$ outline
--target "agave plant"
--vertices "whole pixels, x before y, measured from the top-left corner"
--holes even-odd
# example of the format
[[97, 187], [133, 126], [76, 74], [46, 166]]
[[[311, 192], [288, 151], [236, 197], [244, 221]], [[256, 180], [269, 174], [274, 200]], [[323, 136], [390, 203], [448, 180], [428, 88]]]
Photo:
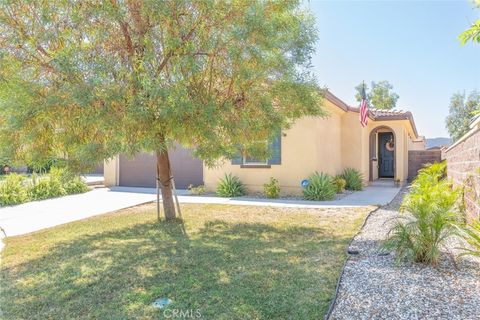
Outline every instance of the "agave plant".
[[224, 178], [220, 179], [220, 181], [217, 187], [216, 194], [222, 197], [232, 197], [241, 196], [245, 194], [244, 186], [243, 185], [239, 178], [229, 173], [230, 174], [225, 174]]

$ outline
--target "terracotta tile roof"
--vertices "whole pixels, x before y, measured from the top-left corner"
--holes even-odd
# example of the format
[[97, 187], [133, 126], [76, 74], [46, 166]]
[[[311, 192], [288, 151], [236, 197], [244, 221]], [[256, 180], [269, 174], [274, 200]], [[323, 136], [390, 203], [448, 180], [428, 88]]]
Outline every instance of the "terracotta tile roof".
[[372, 113], [375, 118], [390, 117], [395, 116], [393, 117], [403, 116], [407, 116], [408, 111], [398, 110], [393, 109], [391, 110], [378, 109], [370, 108], [370, 112]]
[[[418, 133], [414, 122], [412, 113], [410, 111], [396, 110], [397, 109], [389, 110], [369, 108], [369, 118], [373, 120], [409, 120], [411, 124], [413, 130], [416, 137], [418, 137]], [[323, 92], [326, 99], [330, 101], [335, 105], [341, 109], [347, 112], [359, 112], [359, 108], [350, 106], [336, 96], [327, 89], [326, 88]]]

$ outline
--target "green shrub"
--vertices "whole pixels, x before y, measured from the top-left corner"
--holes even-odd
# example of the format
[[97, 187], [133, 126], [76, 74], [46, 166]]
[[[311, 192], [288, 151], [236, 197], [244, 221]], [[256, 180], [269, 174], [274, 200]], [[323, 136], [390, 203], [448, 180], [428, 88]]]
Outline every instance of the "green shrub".
[[217, 187], [216, 194], [222, 197], [232, 197], [241, 196], [245, 194], [244, 186], [243, 185], [238, 177], [234, 176], [231, 174], [225, 174], [224, 178], [220, 179], [220, 181]]
[[330, 200], [334, 199], [336, 192], [336, 187], [331, 176], [327, 174], [316, 172], [308, 178], [309, 182], [308, 186], [303, 189], [304, 198], [308, 200], [319, 200], [321, 201], [326, 200]]
[[353, 168], [347, 168], [341, 173], [340, 177], [343, 178], [346, 182], [345, 188], [348, 190], [357, 191], [359, 191], [363, 189], [363, 177], [361, 173], [357, 170]]
[[442, 244], [453, 232], [459, 217], [454, 207], [458, 199], [458, 190], [453, 188], [452, 184], [447, 180], [443, 178], [442, 167], [436, 164], [420, 171], [412, 186], [411, 192], [405, 198], [401, 207], [401, 213], [409, 213], [397, 219], [392, 227], [384, 244], [385, 249], [395, 249], [397, 263], [403, 261], [412, 261], [430, 264], [436, 264], [440, 255], [440, 248]]
[[76, 194], [88, 191], [88, 186], [82, 181], [80, 177], [62, 168], [58, 168], [52, 167], [49, 174], [38, 176], [34, 174], [32, 177], [32, 183], [29, 191], [30, 195], [33, 200], [40, 200], [57, 197], [69, 194]]
[[44, 175], [39, 177], [34, 175], [32, 178], [32, 182], [31, 186], [29, 190], [30, 196], [32, 200], [40, 200], [62, 196], [67, 194], [64, 188], [61, 180], [59, 176], [53, 175]]
[[83, 193], [88, 191], [88, 187], [84, 181], [78, 176], [64, 168], [52, 167], [48, 176], [52, 179], [56, 181], [60, 181], [61, 184], [64, 189], [66, 194], [74, 194]]
[[269, 183], [264, 184], [264, 194], [265, 194], [267, 198], [278, 198], [280, 193], [280, 187], [278, 184], [278, 180], [272, 177], [271, 176]]
[[334, 182], [336, 189], [336, 193], [341, 193], [345, 190], [346, 184], [346, 180], [339, 176], [337, 176], [334, 178]]
[[13, 173], [7, 175], [0, 183], [0, 205], [4, 206], [11, 205], [19, 204], [25, 202], [29, 200], [26, 183], [25, 177], [17, 174]]
[[426, 166], [420, 170], [419, 170], [418, 174], [416, 178], [412, 183], [412, 190], [414, 193], [416, 189], [421, 188], [425, 185], [433, 185], [446, 178], [446, 161], [438, 163], [438, 162]]
[[88, 187], [84, 181], [80, 178], [80, 177], [76, 176], [68, 180], [63, 183], [63, 187], [67, 195], [68, 194], [76, 194], [83, 193], [88, 191]]
[[200, 185], [196, 187], [193, 187], [191, 184], [188, 188], [190, 194], [195, 195], [201, 195], [206, 193], [206, 190], [204, 185]]
[[64, 169], [52, 168], [49, 174], [41, 175], [33, 174], [30, 183], [24, 176], [13, 173], [6, 175], [4, 179], [0, 182], [0, 204], [1, 206], [18, 204], [33, 200], [40, 200], [62, 196], [68, 194], [82, 193], [88, 191], [88, 187], [79, 177], [69, 172]]

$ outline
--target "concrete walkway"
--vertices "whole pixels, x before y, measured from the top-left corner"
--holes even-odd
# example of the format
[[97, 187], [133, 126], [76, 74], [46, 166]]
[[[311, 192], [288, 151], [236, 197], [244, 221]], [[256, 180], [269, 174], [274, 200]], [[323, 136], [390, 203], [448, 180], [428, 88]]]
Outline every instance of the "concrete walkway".
[[[156, 190], [152, 188], [140, 188], [116, 187], [111, 189], [105, 188], [99, 188], [83, 194], [67, 196], [59, 198], [32, 202], [15, 206], [0, 208], [0, 225], [5, 231], [8, 236], [19, 235], [70, 222], [156, 200]], [[351, 194], [339, 200], [319, 202], [315, 201], [272, 199], [263, 199], [243, 197], [239, 198], [224, 198], [212, 196], [189, 196], [187, 191], [179, 189], [179, 202], [184, 203], [203, 203], [237, 205], [271, 206], [275, 207], [308, 208], [353, 207], [371, 205], [383, 205], [389, 203], [401, 189], [393, 186], [393, 181], [375, 183], [362, 191]]]
[[[376, 205], [380, 206], [388, 204], [397, 194], [401, 188], [394, 186], [393, 181], [389, 180], [377, 180], [363, 190], [350, 194], [339, 200], [327, 201], [288, 200], [284, 199], [264, 199], [245, 196], [236, 198], [227, 198], [212, 196], [194, 196], [188, 195], [188, 191], [184, 190], [177, 190], [180, 203], [208, 203], [238, 205], [252, 205], [282, 207], [303, 208], [320, 208], [343, 207], [355, 207], [372, 205]], [[112, 191], [132, 193], [156, 194], [156, 189], [152, 188], [116, 187], [111, 187]]]
[[104, 176], [101, 174], [86, 174], [81, 177], [84, 182], [89, 186], [102, 185], [104, 184]]

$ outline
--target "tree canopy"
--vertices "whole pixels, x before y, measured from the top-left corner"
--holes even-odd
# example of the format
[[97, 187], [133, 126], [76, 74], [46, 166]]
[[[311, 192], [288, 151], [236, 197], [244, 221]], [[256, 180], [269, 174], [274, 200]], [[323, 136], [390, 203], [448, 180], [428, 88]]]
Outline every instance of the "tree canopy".
[[71, 167], [84, 168], [121, 153], [135, 154], [141, 150], [165, 155], [156, 168], [168, 167], [168, 150], [175, 142], [194, 149], [194, 154], [212, 166], [220, 157], [231, 157], [240, 149], [259, 157], [266, 157], [268, 152], [265, 141], [303, 115], [323, 115], [320, 93], [310, 69], [310, 61], [317, 35], [312, 14], [302, 9], [298, 0], [276, 1], [245, 0], [231, 1], [148, 0], [144, 1], [51, 1], [0, 1], [0, 152], [11, 159], [27, 162], [41, 162], [53, 157], [62, 157]]
[[[399, 95], [393, 92], [393, 86], [387, 81], [381, 81], [375, 82], [371, 81], [371, 89], [365, 84], [365, 90], [367, 95], [367, 99], [369, 103], [373, 108], [382, 109], [391, 109], [395, 108]], [[365, 83], [361, 83], [355, 87], [356, 92], [355, 97], [358, 102], [362, 102], [362, 89]]]
[[473, 117], [480, 112], [480, 93], [477, 91], [473, 91], [466, 97], [465, 93], [455, 93], [451, 98], [449, 109], [449, 114], [446, 119], [446, 127], [453, 141], [457, 140], [470, 130], [469, 126], [471, 122]]
[[[480, 43], [480, 19], [478, 19], [472, 23], [470, 27], [459, 35], [459, 39], [462, 44], [464, 45], [468, 42], [470, 41], [478, 43]], [[474, 2], [477, 8], [480, 8], [480, 0], [474, 0]]]

